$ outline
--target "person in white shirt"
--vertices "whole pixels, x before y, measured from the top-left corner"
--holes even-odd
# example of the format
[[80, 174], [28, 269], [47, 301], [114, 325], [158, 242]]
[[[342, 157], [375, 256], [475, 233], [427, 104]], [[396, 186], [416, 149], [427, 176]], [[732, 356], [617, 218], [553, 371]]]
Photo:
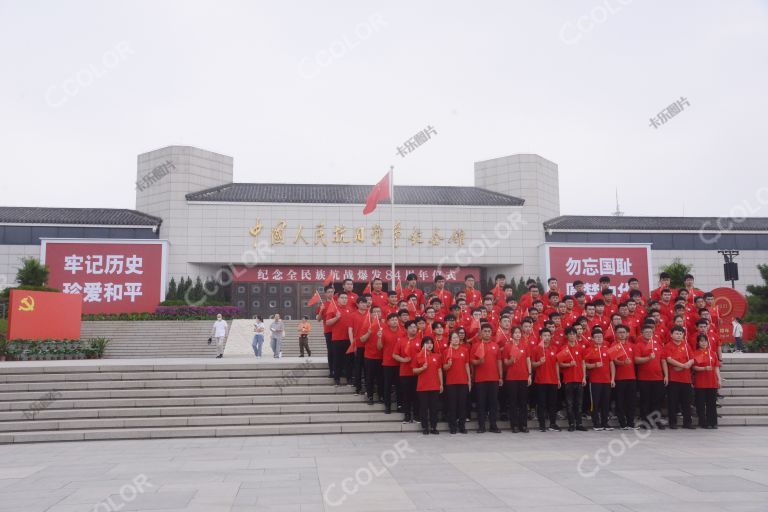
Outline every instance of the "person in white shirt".
[[261, 316], [256, 315], [255, 319], [254, 328], [254, 337], [252, 343], [252, 347], [254, 351], [256, 358], [260, 359], [262, 356], [262, 348], [264, 340], [265, 330], [265, 326], [263, 320]]
[[216, 358], [222, 358], [225, 349], [227, 333], [228, 329], [227, 322], [223, 320], [222, 315], [218, 313], [216, 320], [213, 325], [211, 337], [209, 340], [209, 344], [215, 340], [217, 348], [217, 354]]
[[280, 358], [282, 355], [281, 351], [282, 341], [284, 334], [284, 324], [280, 318], [280, 314], [274, 314], [273, 321], [270, 326], [271, 336], [271, 347], [274, 354], [274, 358]]
[[735, 342], [735, 352], [742, 353], [744, 348], [742, 338], [743, 340], [743, 327], [741, 324], [741, 318], [735, 317], [732, 322], [732, 332]]

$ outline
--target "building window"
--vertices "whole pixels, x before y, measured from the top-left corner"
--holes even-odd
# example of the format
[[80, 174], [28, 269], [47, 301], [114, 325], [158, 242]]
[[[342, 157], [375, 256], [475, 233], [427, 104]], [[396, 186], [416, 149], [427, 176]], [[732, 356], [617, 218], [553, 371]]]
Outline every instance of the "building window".
[[268, 287], [268, 293], [273, 295], [278, 293], [278, 287], [273, 285], [272, 285]]
[[270, 300], [268, 304], [268, 305], [270, 309], [276, 309], [278, 304], [276, 300]]

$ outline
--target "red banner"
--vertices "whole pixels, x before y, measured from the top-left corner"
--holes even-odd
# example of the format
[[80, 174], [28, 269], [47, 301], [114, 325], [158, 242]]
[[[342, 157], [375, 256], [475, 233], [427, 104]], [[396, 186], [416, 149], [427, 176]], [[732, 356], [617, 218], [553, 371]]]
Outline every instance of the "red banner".
[[[735, 342], [732, 331], [732, 322], [735, 317], [743, 318], [747, 311], [748, 304], [746, 298], [739, 292], [731, 288], [723, 287], [711, 290], [715, 297], [715, 304], [721, 319], [721, 324], [718, 328], [722, 343], [730, 343]], [[746, 340], [752, 339], [753, 336], [748, 336], [747, 324], [743, 324], [744, 330], [743, 338]]]
[[[293, 266], [257, 266], [251, 267], [235, 266], [233, 270], [234, 282], [305, 282], [309, 283], [322, 282], [332, 273], [334, 281], [339, 282], [345, 279], [351, 279], [356, 282], [367, 282], [375, 278], [380, 278], [385, 281], [391, 281], [392, 275], [391, 268], [384, 266], [308, 266], [297, 265]], [[395, 280], [405, 281], [407, 275], [412, 273], [416, 274], [419, 281], [433, 281], [438, 274], [443, 275], [448, 282], [455, 281], [463, 281], [466, 276], [470, 274], [479, 279], [479, 268], [475, 267], [445, 268], [438, 271], [438, 267], [430, 266], [404, 266], [396, 268]]]
[[19, 290], [11, 290], [10, 294], [8, 318], [8, 339], [26, 339], [33, 340], [56, 339], [79, 339], [83, 304], [80, 296], [61, 293]]
[[585, 292], [589, 295], [595, 295], [599, 290], [599, 277], [604, 276], [611, 278], [611, 288], [619, 295], [628, 290], [628, 280], [633, 277], [639, 280], [640, 289], [647, 298], [650, 291], [650, 245], [621, 245], [599, 244], [589, 245], [545, 244], [544, 249], [545, 275], [541, 277], [543, 283], [547, 277], [557, 278], [559, 287], [567, 294], [575, 293], [572, 282], [579, 279], [585, 283]]
[[41, 246], [41, 259], [50, 269], [48, 286], [59, 289], [64, 293], [82, 295], [84, 314], [101, 313], [152, 312], [163, 299], [165, 291], [165, 242], [158, 240], [147, 241], [135, 240], [105, 241], [81, 240], [43, 240]]

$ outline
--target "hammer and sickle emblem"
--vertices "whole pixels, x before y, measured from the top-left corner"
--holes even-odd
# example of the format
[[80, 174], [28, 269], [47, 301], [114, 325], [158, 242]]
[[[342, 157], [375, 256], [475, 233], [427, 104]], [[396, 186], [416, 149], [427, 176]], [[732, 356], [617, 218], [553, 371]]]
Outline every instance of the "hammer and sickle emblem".
[[23, 311], [27, 312], [34, 311], [35, 303], [34, 299], [30, 296], [26, 296], [20, 300], [19, 311]]

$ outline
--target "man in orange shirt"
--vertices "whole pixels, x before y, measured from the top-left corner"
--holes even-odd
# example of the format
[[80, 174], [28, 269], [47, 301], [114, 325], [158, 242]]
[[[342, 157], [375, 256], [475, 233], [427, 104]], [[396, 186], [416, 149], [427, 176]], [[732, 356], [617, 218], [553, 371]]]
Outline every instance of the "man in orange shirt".
[[312, 328], [308, 316], [303, 316], [302, 320], [299, 322], [298, 327], [299, 339], [300, 357], [304, 357], [304, 351], [306, 350], [308, 356], [311, 357], [311, 352], [309, 347], [308, 338]]

